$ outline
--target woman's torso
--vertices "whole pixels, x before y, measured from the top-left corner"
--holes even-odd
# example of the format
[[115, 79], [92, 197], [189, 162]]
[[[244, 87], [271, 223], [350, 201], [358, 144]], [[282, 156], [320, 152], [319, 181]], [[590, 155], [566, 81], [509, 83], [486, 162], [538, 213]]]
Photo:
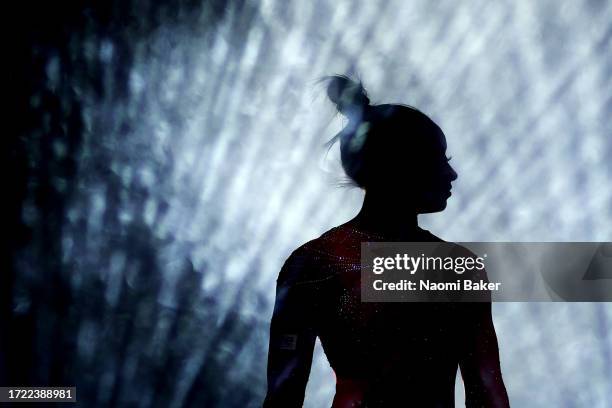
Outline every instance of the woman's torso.
[[[298, 282], [307, 288], [312, 304], [317, 333], [337, 380], [336, 393], [333, 407], [356, 406], [378, 407], [383, 406], [454, 407], [454, 387], [459, 358], [454, 339], [458, 336], [457, 317], [458, 305], [451, 303], [368, 303], [360, 301], [360, 246], [362, 241], [384, 241], [385, 237], [362, 232], [347, 223], [329, 231], [295, 251], [305, 265]], [[423, 242], [441, 240], [424, 230], [418, 228], [404, 240]]]

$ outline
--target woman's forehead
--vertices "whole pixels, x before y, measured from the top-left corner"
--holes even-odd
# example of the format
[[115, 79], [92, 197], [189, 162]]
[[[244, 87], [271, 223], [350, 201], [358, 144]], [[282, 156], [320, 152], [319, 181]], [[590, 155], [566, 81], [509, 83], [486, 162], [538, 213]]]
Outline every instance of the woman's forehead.
[[430, 147], [437, 151], [445, 152], [447, 148], [447, 143], [446, 138], [444, 134], [440, 128], [436, 126], [425, 138]]
[[439, 131], [437, 133], [437, 137], [439, 140], [440, 145], [443, 150], [446, 151], [447, 147], [447, 143], [446, 138], [444, 134], [440, 128]]

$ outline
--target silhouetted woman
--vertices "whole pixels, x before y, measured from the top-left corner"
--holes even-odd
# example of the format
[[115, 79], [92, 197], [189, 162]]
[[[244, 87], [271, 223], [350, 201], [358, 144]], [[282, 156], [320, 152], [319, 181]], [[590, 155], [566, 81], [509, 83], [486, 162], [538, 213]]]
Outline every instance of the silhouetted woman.
[[459, 367], [464, 381], [467, 407], [508, 407], [509, 403], [501, 375], [497, 340], [492, 320], [490, 303], [364, 303], [360, 302], [360, 242], [365, 241], [404, 241], [425, 242], [442, 240], [417, 226], [417, 214], [443, 211], [451, 194], [451, 183], [457, 176], [446, 155], [446, 141], [442, 130], [426, 115], [411, 107], [400, 105], [371, 105], [362, 85], [343, 75], [328, 78], [327, 94], [348, 121], [347, 125], [331, 142], [340, 139], [342, 167], [354, 183], [365, 190], [364, 203], [359, 213], [350, 221], [332, 229], [294, 251], [284, 264], [277, 281], [276, 300], [272, 319], [268, 366], [268, 391], [263, 407], [301, 407], [310, 370], [314, 345], [317, 335], [336, 377], [336, 392], [332, 407], [453, 407], [455, 378]]

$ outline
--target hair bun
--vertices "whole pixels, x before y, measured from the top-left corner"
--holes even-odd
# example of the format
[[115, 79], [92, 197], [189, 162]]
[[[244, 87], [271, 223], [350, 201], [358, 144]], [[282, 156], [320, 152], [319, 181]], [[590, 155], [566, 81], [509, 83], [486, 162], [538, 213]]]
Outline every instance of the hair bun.
[[352, 109], [362, 109], [370, 105], [370, 101], [364, 88], [361, 82], [355, 81], [345, 75], [336, 75], [323, 78], [328, 81], [327, 88], [327, 94], [330, 100], [335, 104], [338, 111], [345, 115]]

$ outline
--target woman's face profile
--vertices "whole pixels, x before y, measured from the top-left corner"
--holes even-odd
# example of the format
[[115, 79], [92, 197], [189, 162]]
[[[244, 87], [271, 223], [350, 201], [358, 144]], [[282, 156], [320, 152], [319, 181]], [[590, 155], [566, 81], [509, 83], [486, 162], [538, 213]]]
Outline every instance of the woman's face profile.
[[447, 201], [451, 194], [452, 181], [457, 180], [457, 174], [449, 163], [450, 158], [446, 154], [447, 146], [444, 134], [437, 126], [416, 140], [410, 137], [396, 139], [396, 142], [385, 149], [385, 153], [378, 158], [377, 167], [381, 169], [375, 187], [383, 187], [383, 192], [388, 196], [390, 205], [413, 209], [418, 214], [439, 212], [446, 208]]
[[442, 211], [446, 208], [448, 199], [451, 195], [452, 181], [457, 180], [457, 174], [450, 163], [450, 157], [446, 156], [447, 145], [445, 136], [441, 130], [437, 129], [426, 138], [428, 146], [424, 149], [426, 153], [421, 161], [422, 173], [416, 175], [418, 180], [417, 184], [418, 188], [415, 195], [416, 207], [417, 213], [430, 213]]

